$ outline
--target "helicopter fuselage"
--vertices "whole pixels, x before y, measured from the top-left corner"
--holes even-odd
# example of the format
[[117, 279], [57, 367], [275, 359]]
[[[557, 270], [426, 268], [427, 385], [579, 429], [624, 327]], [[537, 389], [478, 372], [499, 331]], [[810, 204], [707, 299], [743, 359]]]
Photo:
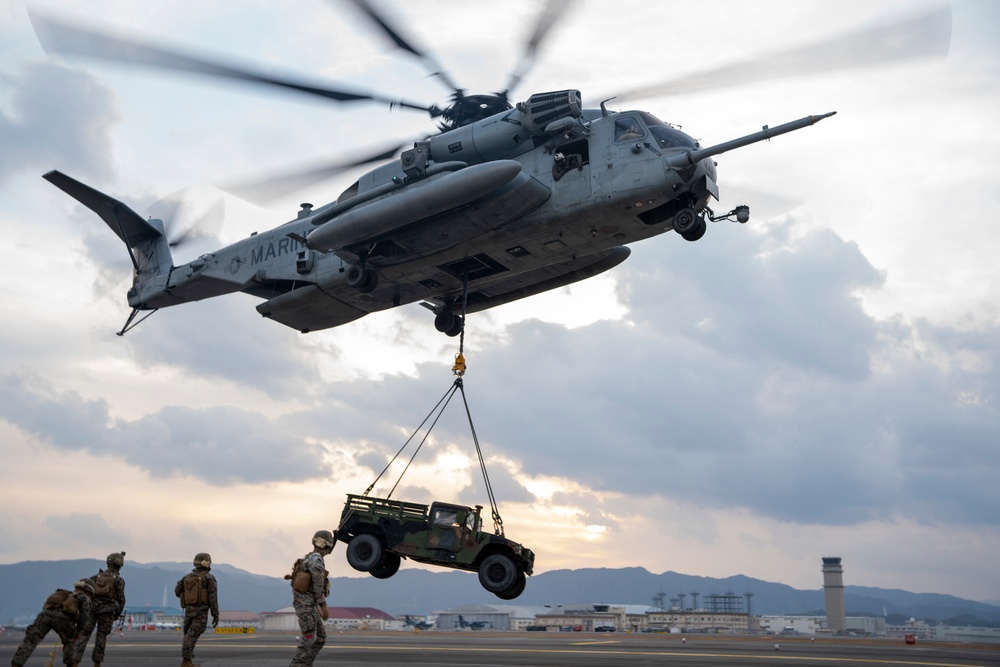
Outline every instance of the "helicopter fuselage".
[[128, 298], [134, 313], [242, 291], [265, 300], [256, 309], [263, 315], [305, 333], [340, 325], [370, 313], [420, 301], [436, 312], [435, 327], [453, 336], [460, 330], [460, 313], [479, 311], [588, 278], [616, 266], [630, 255], [626, 245], [674, 230], [689, 241], [699, 240], [706, 230], [705, 212], [715, 221], [708, 202], [719, 195], [713, 155], [806, 126], [825, 116], [806, 118], [703, 150], [689, 135], [643, 111], [582, 110], [577, 90], [537, 95], [511, 109], [418, 142], [398, 159], [365, 173], [335, 201], [315, 209], [305, 204], [295, 219], [178, 266], [171, 266], [165, 240], [144, 227], [141, 242], [69, 187], [55, 183], [96, 210], [131, 248], [136, 269]]

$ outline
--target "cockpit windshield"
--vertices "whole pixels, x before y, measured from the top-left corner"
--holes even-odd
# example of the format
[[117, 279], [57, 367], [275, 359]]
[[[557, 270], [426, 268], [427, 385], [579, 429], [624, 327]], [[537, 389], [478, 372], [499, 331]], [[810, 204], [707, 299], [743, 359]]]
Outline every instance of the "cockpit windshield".
[[651, 133], [658, 143], [660, 148], [697, 148], [697, 143], [693, 138], [679, 130], [666, 124], [647, 112], [641, 112], [640, 116], [649, 129]]

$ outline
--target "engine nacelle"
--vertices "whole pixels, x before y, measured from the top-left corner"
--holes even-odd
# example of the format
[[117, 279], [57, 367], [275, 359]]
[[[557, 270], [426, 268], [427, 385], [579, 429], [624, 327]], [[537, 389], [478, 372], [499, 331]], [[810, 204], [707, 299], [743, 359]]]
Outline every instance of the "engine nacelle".
[[537, 145], [533, 139], [546, 137], [546, 127], [555, 121], [563, 119], [577, 119], [583, 115], [580, 91], [574, 90], [564, 90], [533, 95], [513, 109], [449, 131], [431, 138], [429, 158], [435, 162], [460, 161], [472, 164], [498, 159], [507, 159], [529, 151]]

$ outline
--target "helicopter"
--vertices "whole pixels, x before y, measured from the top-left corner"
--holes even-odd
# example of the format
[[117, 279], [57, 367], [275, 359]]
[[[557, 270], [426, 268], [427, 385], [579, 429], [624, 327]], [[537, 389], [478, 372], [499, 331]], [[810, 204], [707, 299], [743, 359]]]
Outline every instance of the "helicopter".
[[[43, 177], [97, 214], [126, 245], [134, 269], [126, 300], [132, 309], [118, 335], [124, 334], [158, 309], [238, 292], [259, 297], [259, 314], [303, 333], [337, 327], [379, 311], [419, 302], [433, 313], [435, 329], [452, 337], [462, 333], [467, 315], [575, 283], [615, 268], [630, 256], [629, 244], [670, 232], [691, 243], [702, 239], [710, 222], [750, 220], [747, 204], [716, 214], [709, 205], [720, 197], [715, 156], [813, 125], [837, 112], [814, 114], [706, 147], [679, 127], [642, 110], [608, 110], [611, 99], [645, 98], [776, 76], [739, 65], [598, 98], [596, 106], [584, 106], [582, 93], [575, 88], [535, 93], [511, 102], [513, 91], [534, 64], [542, 42], [566, 10], [571, 0], [548, 0], [506, 85], [499, 93], [467, 94], [432, 57], [367, 0], [347, 0], [399, 49], [419, 59], [450, 91], [450, 103], [444, 106], [422, 104], [382, 94], [278, 77], [63, 23], [30, 11], [35, 31], [46, 51], [129, 63], [292, 90], [343, 104], [369, 103], [426, 113], [438, 123], [436, 133], [397, 149], [350, 163], [352, 167], [380, 161], [333, 200], [318, 207], [304, 203], [291, 220], [180, 265], [174, 265], [163, 219], [145, 219], [123, 203], [55, 169]], [[833, 54], [846, 67], [947, 51], [950, 34], [950, 8], [770, 57], [782, 77], [830, 68], [813, 62], [815, 53]], [[333, 170], [315, 170], [288, 178], [292, 184]]]

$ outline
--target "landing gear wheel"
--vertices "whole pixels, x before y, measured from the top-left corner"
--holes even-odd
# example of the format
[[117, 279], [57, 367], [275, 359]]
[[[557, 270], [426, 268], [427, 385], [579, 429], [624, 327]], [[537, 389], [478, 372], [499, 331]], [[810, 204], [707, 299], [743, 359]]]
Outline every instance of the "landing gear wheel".
[[357, 289], [362, 293], [369, 293], [374, 290], [378, 283], [378, 276], [376, 272], [370, 268], [359, 265], [352, 265], [347, 269], [346, 281], [348, 285]]
[[362, 265], [350, 265], [347, 270], [346, 275], [346, 281], [349, 286], [358, 288], [363, 284], [365, 277], [365, 269]]
[[401, 559], [399, 555], [391, 552], [386, 552], [379, 564], [370, 570], [369, 574], [374, 577], [380, 579], [387, 579], [393, 576], [399, 570]]
[[376, 568], [383, 558], [384, 550], [381, 543], [377, 537], [371, 534], [364, 533], [354, 537], [348, 544], [346, 554], [348, 563], [357, 571], [368, 572]]
[[519, 571], [514, 583], [512, 586], [504, 591], [494, 594], [499, 598], [505, 600], [511, 600], [517, 598], [524, 590], [526, 586], [526, 576], [523, 572]]
[[685, 240], [692, 242], [696, 241], [702, 238], [706, 232], [707, 228], [707, 225], [704, 219], [699, 217], [695, 226], [690, 230], [686, 232], [682, 232], [681, 235]]
[[514, 562], [510, 557], [504, 554], [492, 554], [483, 560], [479, 569], [479, 580], [483, 587], [491, 593], [498, 594], [508, 590], [515, 584], [519, 571]]
[[365, 268], [365, 277], [362, 285], [358, 288], [361, 293], [370, 293], [376, 289], [378, 282], [378, 274], [373, 270], [369, 268]]
[[453, 325], [449, 330], [445, 332], [448, 337], [454, 337], [460, 334], [462, 330], [463, 326], [463, 322], [461, 317], [455, 315], [455, 321]]
[[699, 217], [694, 209], [689, 207], [682, 209], [675, 214], [673, 219], [672, 226], [674, 231], [682, 235], [694, 229], [697, 224]]
[[460, 323], [460, 319], [451, 310], [445, 309], [436, 314], [434, 322], [435, 328], [440, 332], [450, 335], [455, 335], [450, 333], [456, 326], [456, 322]]

